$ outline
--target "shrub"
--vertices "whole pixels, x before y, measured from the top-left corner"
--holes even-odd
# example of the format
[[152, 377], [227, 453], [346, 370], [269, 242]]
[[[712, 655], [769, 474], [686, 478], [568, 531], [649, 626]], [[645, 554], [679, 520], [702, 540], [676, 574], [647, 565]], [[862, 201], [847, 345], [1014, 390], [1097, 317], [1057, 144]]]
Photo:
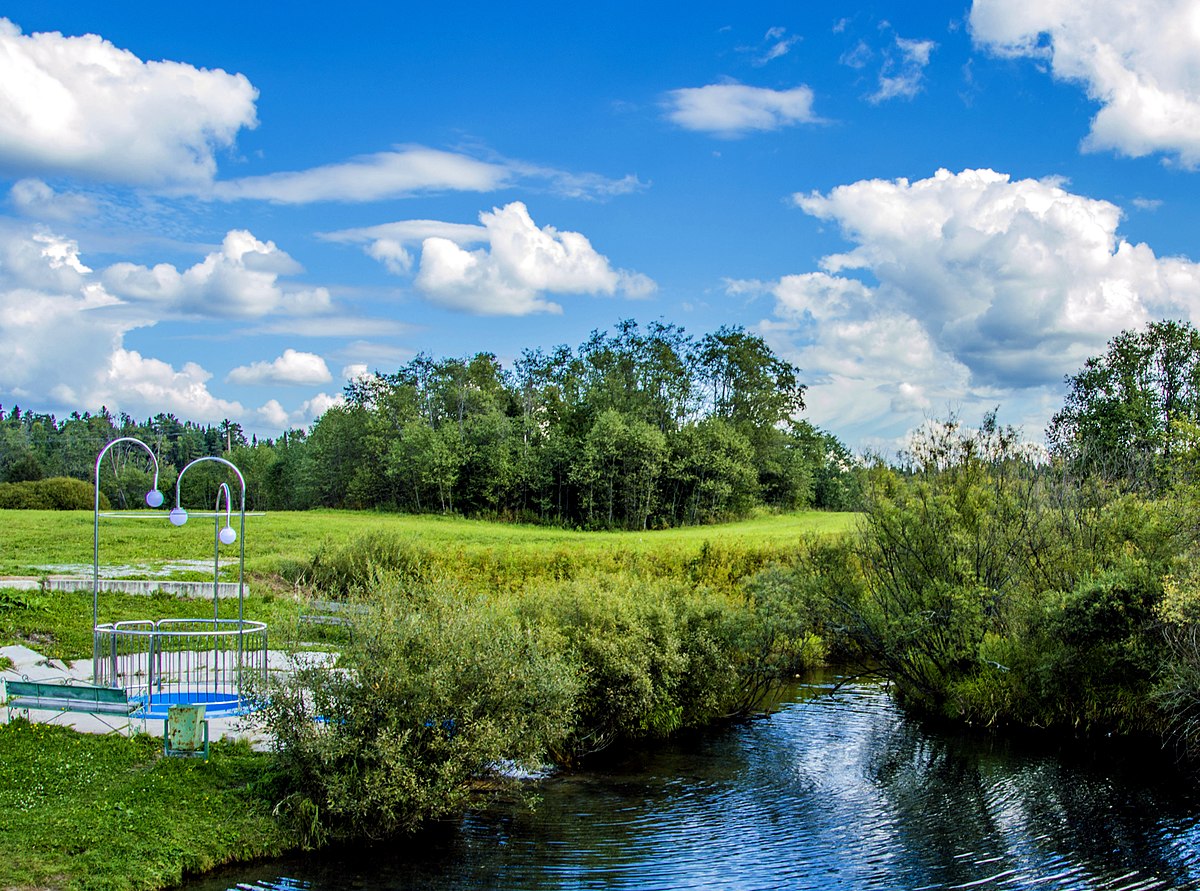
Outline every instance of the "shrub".
[[337, 670], [309, 663], [286, 681], [273, 684], [260, 699], [261, 711], [274, 736], [287, 786], [279, 809], [312, 844], [339, 838], [378, 838], [415, 829], [424, 822], [461, 811], [477, 790], [475, 782], [504, 760], [536, 765], [566, 737], [573, 721], [577, 689], [576, 674], [560, 652], [510, 613], [446, 587], [412, 589], [394, 579], [379, 582], [392, 589], [371, 599]]
[[375, 532], [359, 536], [342, 545], [328, 540], [323, 542], [311, 559], [282, 567], [284, 576], [292, 585], [309, 586], [322, 592], [323, 596], [339, 600], [346, 599], [354, 589], [361, 589], [381, 574], [418, 580], [426, 574], [425, 555], [415, 538]]
[[604, 749], [616, 739], [666, 735], [686, 724], [685, 710], [676, 693], [681, 679], [689, 669], [689, 654], [683, 646], [670, 597], [661, 585], [639, 586], [633, 597], [625, 577], [603, 577], [558, 584], [520, 606], [532, 624], [553, 629], [583, 676], [576, 722], [570, 738], [565, 741], [559, 757], [574, 757]]
[[[0, 509], [61, 510], [93, 510], [95, 506], [95, 491], [92, 483], [68, 477], [53, 478], [13, 483], [0, 483]], [[108, 510], [111, 506], [107, 497], [101, 492], [100, 509]]]

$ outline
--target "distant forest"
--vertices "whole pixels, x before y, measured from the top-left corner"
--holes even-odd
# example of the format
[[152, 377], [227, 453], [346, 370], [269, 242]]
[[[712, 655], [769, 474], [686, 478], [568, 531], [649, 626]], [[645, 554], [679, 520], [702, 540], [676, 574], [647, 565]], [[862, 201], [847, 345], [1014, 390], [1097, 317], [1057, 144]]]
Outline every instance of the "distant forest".
[[[763, 506], [779, 509], [855, 509], [862, 495], [851, 453], [833, 436], [796, 417], [805, 405], [798, 369], [776, 356], [762, 339], [740, 328], [723, 328], [697, 339], [673, 324], [622, 322], [611, 332], [596, 331], [577, 349], [525, 350], [509, 370], [490, 353], [440, 360], [422, 354], [394, 373], [361, 376], [345, 388], [345, 404], [328, 409], [309, 430], [291, 430], [274, 439], [248, 438], [234, 420], [205, 426], [162, 412], [142, 422], [107, 410], [65, 418], [0, 405], [0, 484], [63, 477], [92, 481], [98, 451], [119, 436], [137, 437], [155, 449], [169, 505], [179, 470], [199, 456], [220, 456], [235, 464], [246, 478], [248, 510], [300, 510], [320, 507], [445, 513], [593, 528], [648, 528], [729, 520]], [[100, 486], [114, 506], [136, 506], [148, 485], [148, 463], [131, 456], [119, 474], [104, 468]], [[185, 504], [208, 502], [227, 472], [218, 462], [207, 462], [185, 475]]]

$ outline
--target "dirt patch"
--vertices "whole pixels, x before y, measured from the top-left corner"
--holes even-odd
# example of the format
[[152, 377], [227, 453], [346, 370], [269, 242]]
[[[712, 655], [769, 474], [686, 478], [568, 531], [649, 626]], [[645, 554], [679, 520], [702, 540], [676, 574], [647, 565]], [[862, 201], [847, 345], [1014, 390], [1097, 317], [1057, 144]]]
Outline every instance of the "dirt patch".
[[52, 645], [56, 643], [56, 636], [49, 632], [32, 632], [25, 634], [17, 634], [16, 639], [22, 643], [39, 652], [46, 652]]

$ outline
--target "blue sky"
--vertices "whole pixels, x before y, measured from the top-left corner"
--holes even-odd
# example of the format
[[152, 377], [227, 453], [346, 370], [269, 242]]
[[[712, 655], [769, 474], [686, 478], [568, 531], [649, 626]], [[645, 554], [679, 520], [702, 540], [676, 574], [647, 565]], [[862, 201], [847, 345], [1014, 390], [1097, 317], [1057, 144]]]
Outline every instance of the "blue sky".
[[492, 352], [508, 365], [523, 349], [575, 344], [625, 318], [676, 323], [694, 335], [741, 324], [799, 367], [809, 387], [807, 418], [858, 448], [892, 449], [925, 420], [956, 412], [970, 422], [992, 407], [1036, 440], [1065, 393], [1063, 380], [1118, 332], [1162, 317], [1200, 322], [1200, 169], [1200, 2], [977, 0], [973, 3], [537, 4], [371, 5], [160, 4], [38, 1], [6, 4], [0, 41], [0, 404], [63, 413], [107, 407], [141, 417], [163, 410], [198, 421], [236, 420], [260, 435], [309, 424], [363, 371], [392, 371], [421, 351], [440, 357]]

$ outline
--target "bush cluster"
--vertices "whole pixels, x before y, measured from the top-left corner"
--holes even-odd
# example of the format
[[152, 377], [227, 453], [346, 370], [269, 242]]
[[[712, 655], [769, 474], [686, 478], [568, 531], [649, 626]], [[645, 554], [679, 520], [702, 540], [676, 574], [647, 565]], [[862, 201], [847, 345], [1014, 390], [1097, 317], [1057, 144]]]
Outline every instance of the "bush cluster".
[[1093, 480], [1072, 478], [1060, 464], [1032, 461], [1012, 432], [987, 423], [978, 433], [943, 424], [923, 442], [907, 468], [876, 468], [860, 534], [813, 549], [793, 572], [792, 589], [814, 599], [825, 621], [813, 627], [824, 634], [834, 651], [893, 681], [900, 700], [926, 713], [985, 726], [1056, 728], [1071, 732], [1168, 732], [1183, 719], [1194, 736], [1200, 698], [1200, 652], [1193, 646], [1194, 582], [1190, 567], [1200, 528], [1196, 499], [1179, 490], [1168, 493], [1128, 492]]
[[330, 573], [322, 577], [357, 606], [337, 667], [313, 663], [262, 693], [261, 708], [277, 744], [286, 785], [281, 810], [313, 845], [330, 839], [387, 836], [458, 811], [482, 789], [495, 788], [504, 767], [530, 770], [548, 762], [569, 763], [617, 742], [656, 737], [746, 714], [803, 664], [824, 655], [788, 591], [771, 572], [756, 573], [723, 590], [691, 582], [686, 575], [669, 578], [627, 570], [531, 579], [517, 591], [472, 586], [441, 568], [421, 562], [416, 544], [365, 538], [357, 558], [347, 549], [313, 563]]
[[[93, 510], [95, 505], [95, 490], [93, 484], [77, 479], [66, 477], [53, 478], [14, 482], [0, 483], [0, 509], [57, 510]], [[106, 510], [111, 507], [108, 499], [102, 492], [100, 502], [101, 508]]]

